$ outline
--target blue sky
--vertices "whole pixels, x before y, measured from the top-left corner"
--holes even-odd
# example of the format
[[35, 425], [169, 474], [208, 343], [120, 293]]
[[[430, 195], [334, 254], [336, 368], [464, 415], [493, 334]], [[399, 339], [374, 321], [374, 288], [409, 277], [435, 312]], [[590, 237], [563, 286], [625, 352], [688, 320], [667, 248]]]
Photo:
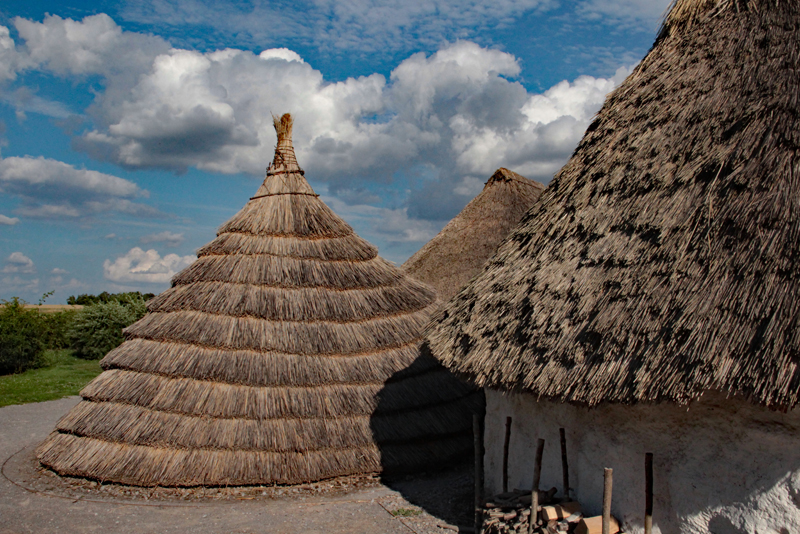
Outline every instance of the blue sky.
[[158, 292], [168, 287], [170, 277], [193, 261], [196, 249], [214, 238], [217, 227], [240, 209], [259, 186], [276, 143], [270, 114], [294, 113], [297, 157], [313, 187], [358, 233], [378, 246], [382, 256], [399, 264], [437, 233], [478, 191], [496, 168], [503, 166], [546, 184], [566, 161], [606, 94], [620, 83], [651, 46], [669, 0], [494, 0], [344, 0], [219, 2], [200, 0], [150, 0], [125, 2], [11, 1], [0, 5], [0, 300], [18, 296], [35, 303], [46, 291], [56, 291], [49, 303], [61, 303], [71, 294], [135, 290]]

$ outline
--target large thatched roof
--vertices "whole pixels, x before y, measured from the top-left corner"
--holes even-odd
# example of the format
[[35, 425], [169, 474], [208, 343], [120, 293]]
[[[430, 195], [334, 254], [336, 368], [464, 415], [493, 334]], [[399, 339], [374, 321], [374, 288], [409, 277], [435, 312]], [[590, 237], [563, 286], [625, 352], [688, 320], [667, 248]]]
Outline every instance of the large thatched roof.
[[60, 473], [140, 485], [198, 485], [295, 483], [354, 473], [406, 470], [445, 463], [471, 451], [471, 413], [478, 401], [473, 389], [457, 381], [430, 357], [420, 357], [419, 342], [435, 296], [432, 289], [405, 276], [339, 218], [313, 192], [296, 161], [291, 142], [291, 118], [287, 115], [275, 123], [279, 139], [274, 160], [260, 189], [239, 213], [221, 227], [216, 239], [198, 251], [198, 260], [173, 278], [173, 287], [150, 301], [147, 315], [126, 330], [127, 341], [101, 360], [105, 371], [81, 392], [83, 400], [63, 418], [37, 452], [42, 463]]
[[406, 261], [401, 267], [405, 272], [436, 289], [438, 298], [443, 301], [449, 300], [474, 276], [494, 253], [500, 243], [517, 224], [538, 198], [544, 188], [542, 184], [528, 179], [505, 168], [499, 168], [489, 179], [480, 193], [430, 241]]
[[800, 3], [793, 0], [678, 0], [651, 52], [610, 96], [569, 161], [480, 275], [444, 309], [429, 337], [432, 353], [449, 367], [483, 386], [529, 392], [543, 397], [583, 403], [673, 400], [686, 403], [708, 389], [743, 395], [755, 402], [781, 409], [796, 406], [800, 389], [800, 33]]

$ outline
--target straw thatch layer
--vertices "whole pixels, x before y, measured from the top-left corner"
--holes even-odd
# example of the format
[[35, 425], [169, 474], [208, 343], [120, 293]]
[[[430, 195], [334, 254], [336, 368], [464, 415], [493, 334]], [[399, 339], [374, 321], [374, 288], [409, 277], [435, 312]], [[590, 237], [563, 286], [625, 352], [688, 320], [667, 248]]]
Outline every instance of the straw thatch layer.
[[289, 288], [215, 282], [198, 282], [193, 284], [174, 287], [162, 293], [148, 303], [149, 312], [203, 311], [213, 314], [254, 317], [272, 321], [305, 321], [357, 322], [389, 315], [401, 314], [410, 306], [420, 308], [427, 306], [433, 294], [429, 289], [408, 283], [382, 287], [353, 290], [333, 290], [325, 288]]
[[352, 228], [340, 218], [316, 196], [304, 194], [284, 194], [282, 195], [256, 196], [238, 213], [220, 228], [219, 233], [239, 233], [263, 236], [289, 236], [297, 238], [342, 238], [353, 234]]
[[105, 371], [80, 392], [84, 400], [59, 422], [55, 432], [38, 448], [41, 462], [61, 473], [139, 485], [198, 485], [294, 483], [349, 474], [437, 466], [452, 462], [471, 450], [471, 412], [481, 408], [481, 398], [472, 388], [456, 380], [431, 357], [419, 355], [420, 338], [437, 296], [432, 289], [405, 276], [397, 267], [377, 256], [377, 249], [359, 237], [314, 194], [296, 161], [290, 140], [291, 120], [277, 119], [278, 148], [263, 185], [245, 207], [221, 228], [218, 237], [199, 251], [197, 261], [174, 277], [173, 287], [150, 301], [147, 316], [124, 331], [128, 340], [101, 360]]
[[448, 301], [478, 273], [486, 262], [495, 252], [498, 245], [518, 223], [539, 197], [545, 186], [501, 167], [487, 181], [481, 193], [477, 196], [431, 240], [405, 262], [401, 268], [409, 275], [435, 288], [439, 299], [444, 302]]
[[[252, 255], [230, 254], [222, 256], [218, 255], [200, 257], [191, 265], [176, 275], [173, 280], [173, 285], [181, 285], [204, 281], [215, 281], [279, 287], [318, 287], [330, 289], [354, 289], [378, 287], [401, 283], [403, 275], [396, 267], [380, 257], [360, 262], [303, 260], [287, 257], [278, 257], [270, 255]], [[405, 284], [413, 285], [414, 281], [409, 281]]]
[[253, 480], [270, 480], [279, 485], [319, 480], [330, 477], [377, 471], [391, 472], [420, 469], [435, 465], [434, 459], [456, 454], [468, 454], [471, 444], [461, 436], [446, 436], [432, 441], [398, 445], [387, 445], [381, 448], [334, 449], [304, 452], [282, 452], [162, 448], [118, 443], [55, 432], [39, 450], [38, 455], [41, 463], [67, 476], [76, 476], [135, 485], [154, 486], [205, 486], [253, 484]]
[[[318, 450], [323, 443], [325, 448], [342, 449], [373, 446], [373, 431], [377, 427], [387, 442], [429, 439], [437, 436], [464, 432], [457, 418], [453, 418], [453, 407], [446, 404], [434, 406], [419, 412], [409, 412], [377, 416], [372, 422], [369, 415], [351, 415], [340, 417], [254, 419], [232, 418], [213, 418], [205, 416], [190, 416], [116, 403], [82, 402], [56, 425], [58, 432], [115, 442], [173, 448], [233, 449], [247, 451], [294, 452]], [[458, 409], [464, 410], [463, 404], [456, 406], [456, 414], [463, 416], [471, 414], [458, 414]]]
[[755, 402], [782, 409], [796, 406], [800, 392], [800, 128], [800, 4], [796, 2], [720, 1], [710, 9], [692, 9], [705, 3], [679, 1], [672, 13], [691, 12], [695, 24], [688, 30], [672, 25], [624, 83], [610, 95], [572, 157], [484, 271], [443, 310], [429, 337], [433, 354], [452, 369], [482, 385], [580, 403], [658, 401], [688, 402], [710, 389], [745, 396]]
[[264, 254], [299, 259], [311, 259], [325, 261], [340, 261], [344, 260], [359, 261], [371, 259], [377, 256], [377, 249], [372, 245], [355, 234], [337, 238], [321, 238], [299, 239], [295, 237], [262, 236], [240, 233], [228, 233], [220, 235], [213, 241], [198, 250], [198, 256], [237, 254], [250, 255]]
[[412, 369], [418, 374], [438, 366], [433, 358], [421, 359], [416, 345], [408, 345], [398, 348], [391, 348], [366, 354], [344, 355], [336, 357], [207, 348], [183, 343], [156, 342], [143, 339], [132, 339], [110, 352], [103, 360], [103, 368], [130, 370], [176, 378], [188, 378], [254, 386], [310, 386], [354, 383], [385, 382], [402, 371]]
[[[455, 380], [447, 380], [447, 372], [439, 368], [427, 373], [404, 380], [385, 383], [360, 383], [338, 384], [310, 387], [265, 386], [259, 387], [184, 378], [174, 378], [122, 370], [107, 370], [80, 392], [83, 398], [99, 402], [114, 402], [130, 404], [162, 411], [219, 418], [239, 418], [338, 417], [348, 415], [366, 415], [419, 408], [458, 399], [471, 394], [472, 389]], [[408, 396], [408, 387], [415, 387], [413, 399]]]
[[126, 330], [127, 335], [146, 339], [166, 341], [180, 341], [207, 347], [285, 352], [297, 354], [347, 354], [367, 352], [376, 348], [398, 347], [417, 341], [423, 328], [429, 319], [429, 313], [423, 310], [418, 312], [350, 323], [269, 321], [257, 318], [219, 315], [193, 311], [182, 311], [167, 313], [150, 313]]

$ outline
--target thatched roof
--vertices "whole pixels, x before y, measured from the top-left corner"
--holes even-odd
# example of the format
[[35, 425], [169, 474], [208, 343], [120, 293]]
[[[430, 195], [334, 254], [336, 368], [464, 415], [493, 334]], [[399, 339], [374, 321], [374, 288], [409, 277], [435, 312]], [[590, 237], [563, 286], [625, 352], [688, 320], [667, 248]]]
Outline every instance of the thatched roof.
[[480, 193], [431, 240], [405, 262], [401, 267], [406, 273], [436, 289], [438, 298], [442, 301], [448, 301], [480, 271], [484, 264], [494, 253], [498, 245], [518, 223], [542, 192], [544, 185], [501, 167], [489, 179]]
[[138, 485], [200, 485], [294, 483], [356, 473], [407, 470], [446, 463], [471, 451], [471, 414], [480, 402], [472, 388], [457, 381], [430, 357], [420, 357], [419, 343], [435, 297], [434, 290], [404, 275], [397, 267], [377, 256], [377, 251], [323, 203], [309, 185], [295, 159], [291, 141], [291, 118], [286, 115], [276, 123], [279, 140], [274, 160], [260, 189], [238, 214], [222, 226], [216, 239], [199, 250], [196, 262], [175, 276], [171, 288], [148, 302], [149, 314], [126, 330], [127, 341], [101, 360], [105, 371], [81, 391], [83, 400], [63, 418], [38, 451], [40, 462], [60, 473]]
[[658, 401], [688, 402], [710, 389], [744, 396], [751, 401], [779, 409], [795, 407], [800, 391], [800, 111], [800, 5], [797, 1], [711, 0], [678, 0], [651, 52], [608, 98], [569, 161], [491, 261], [486, 269], [443, 310], [429, 336], [431, 350], [445, 365], [482, 386], [529, 392], [541, 397], [580, 403]]

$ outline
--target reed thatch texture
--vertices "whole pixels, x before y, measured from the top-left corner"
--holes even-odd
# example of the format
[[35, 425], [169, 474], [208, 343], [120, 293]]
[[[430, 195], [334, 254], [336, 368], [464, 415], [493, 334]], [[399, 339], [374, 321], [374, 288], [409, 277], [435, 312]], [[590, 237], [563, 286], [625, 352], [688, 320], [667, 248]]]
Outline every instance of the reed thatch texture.
[[480, 399], [472, 388], [456, 380], [431, 357], [420, 355], [419, 343], [436, 297], [434, 291], [377, 256], [377, 249], [359, 237], [317, 197], [303, 176], [291, 144], [291, 119], [286, 115], [276, 122], [278, 141], [275, 157], [258, 192], [236, 216], [222, 226], [216, 239], [199, 250], [197, 261], [174, 277], [172, 287], [149, 302], [147, 315], [125, 331], [128, 340], [101, 360], [105, 371], [81, 391], [83, 400], [62, 419], [38, 452], [41, 463], [63, 474], [140, 485], [209, 485], [295, 483], [357, 473], [410, 470], [450, 462], [470, 453], [471, 412], [480, 408]]
[[545, 186], [504, 168], [499, 168], [489, 179], [480, 193], [431, 240], [405, 262], [401, 267], [406, 273], [436, 289], [439, 300], [443, 302], [448, 301], [478, 273], [486, 262], [495, 252], [497, 247], [538, 199]]
[[792, 1], [720, 0], [678, 0], [649, 54], [621, 86], [611, 93], [573, 155], [488, 265], [438, 316], [428, 336], [433, 354], [451, 369], [482, 386], [529, 392], [541, 397], [580, 403], [659, 401], [689, 402], [708, 390], [717, 390], [777, 409], [796, 407], [800, 390], [800, 203], [800, 3]]

